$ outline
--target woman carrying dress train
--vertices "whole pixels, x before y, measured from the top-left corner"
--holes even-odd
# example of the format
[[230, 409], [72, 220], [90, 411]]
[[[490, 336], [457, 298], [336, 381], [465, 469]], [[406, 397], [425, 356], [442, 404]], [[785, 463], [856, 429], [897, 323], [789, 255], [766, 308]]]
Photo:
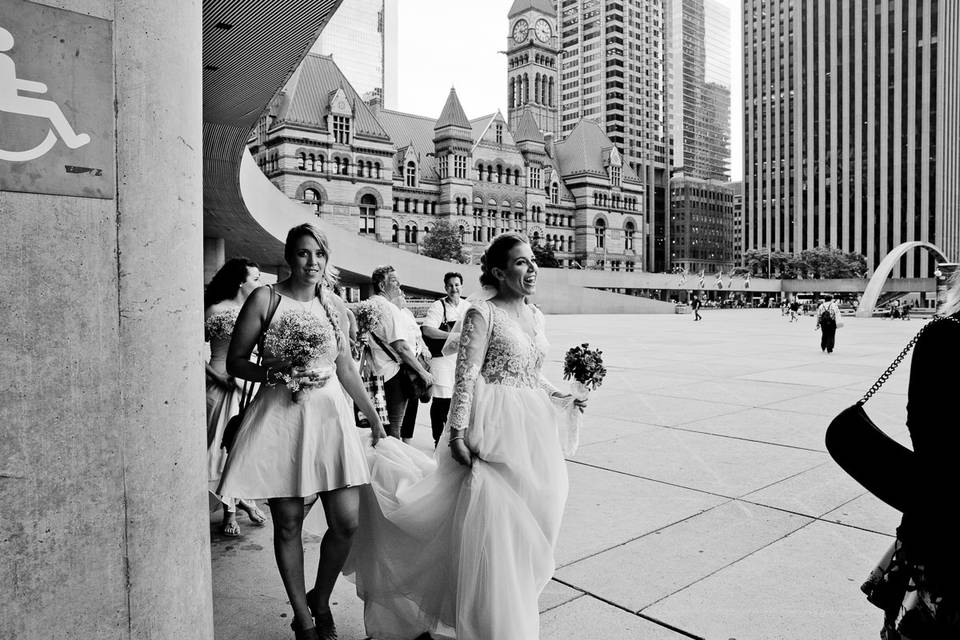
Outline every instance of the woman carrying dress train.
[[263, 525], [266, 517], [254, 502], [213, 493], [219, 483], [227, 455], [221, 444], [224, 429], [230, 418], [238, 412], [240, 390], [235, 380], [226, 370], [226, 356], [234, 323], [241, 307], [251, 292], [259, 286], [260, 272], [257, 264], [244, 258], [234, 258], [226, 262], [212, 278], [205, 291], [205, 327], [210, 349], [210, 360], [206, 364], [207, 443], [208, 451], [208, 479], [212, 492], [222, 504], [223, 516], [220, 533], [233, 537], [241, 535], [236, 516], [237, 507], [244, 511], [255, 525]]
[[554, 552], [567, 493], [567, 471], [558, 431], [561, 416], [555, 404], [570, 396], [554, 389], [540, 373], [548, 347], [542, 314], [525, 300], [536, 292], [538, 271], [530, 245], [517, 234], [501, 234], [486, 248], [480, 282], [496, 294], [468, 308], [461, 325], [453, 394], [447, 424], [436, 453], [436, 462], [423, 463], [423, 455], [389, 438], [367, 453], [372, 473], [371, 487], [363, 493], [357, 551], [350, 556], [346, 571], [355, 572], [358, 594], [364, 599], [367, 634], [380, 640], [409, 640], [427, 632], [435, 638], [466, 640], [536, 640], [539, 636], [538, 596], [554, 572]]
[[[306, 223], [289, 230], [284, 255], [292, 275], [271, 287], [261, 287], [250, 296], [239, 315], [228, 353], [227, 368], [231, 375], [262, 384], [259, 392], [247, 410], [222, 476], [222, 493], [268, 499], [274, 528], [274, 550], [279, 571], [294, 614], [292, 627], [298, 640], [332, 640], [337, 636], [328, 600], [352, 542], [358, 519], [359, 488], [370, 481], [359, 434], [355, 426], [352, 407], [344, 390], [370, 419], [373, 442], [386, 435], [365, 392], [332, 300], [333, 294], [320, 285], [332, 277], [327, 239], [317, 227]], [[263, 332], [290, 312], [311, 315], [327, 335], [323, 352], [306, 366], [295, 366], [272, 356], [268, 349], [260, 366], [248, 359]], [[314, 589], [306, 593], [301, 533], [306, 499], [319, 495], [328, 528], [322, 542]], [[297, 398], [286, 384], [295, 379], [300, 384]], [[339, 381], [326, 381], [334, 374]]]

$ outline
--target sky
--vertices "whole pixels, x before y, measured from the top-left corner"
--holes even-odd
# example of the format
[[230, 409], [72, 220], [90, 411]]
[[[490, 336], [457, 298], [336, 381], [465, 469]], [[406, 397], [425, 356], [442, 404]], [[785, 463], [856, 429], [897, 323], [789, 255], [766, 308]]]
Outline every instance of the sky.
[[[506, 115], [507, 70], [504, 52], [507, 46], [508, 25], [507, 14], [514, 0], [398, 0], [399, 11], [398, 22], [398, 96], [392, 100], [387, 96], [387, 106], [405, 112], [434, 117], [439, 116], [451, 86], [455, 88], [468, 118], [474, 118], [499, 111]], [[739, 180], [742, 176], [742, 62], [740, 0], [719, 0], [731, 8], [731, 84], [733, 88], [731, 118], [731, 180]]]

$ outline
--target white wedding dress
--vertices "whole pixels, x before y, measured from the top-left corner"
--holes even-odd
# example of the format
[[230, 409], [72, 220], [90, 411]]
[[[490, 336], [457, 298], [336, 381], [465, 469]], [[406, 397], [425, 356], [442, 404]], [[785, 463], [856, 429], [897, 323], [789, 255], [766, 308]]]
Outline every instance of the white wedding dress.
[[[483, 301], [468, 310], [463, 323], [453, 396], [446, 430], [432, 459], [390, 437], [366, 449], [372, 485], [363, 488], [360, 524], [344, 574], [353, 574], [359, 596], [365, 601], [366, 633], [378, 640], [411, 640], [427, 630], [437, 638], [464, 640], [537, 640], [539, 636], [538, 596], [554, 573], [554, 551], [568, 490], [567, 472], [558, 429], [564, 421], [550, 396], [555, 390], [540, 374], [547, 347], [541, 313], [531, 306], [537, 330], [531, 336], [503, 310]], [[466, 428], [465, 441], [478, 457], [470, 469], [453, 460], [448, 447], [450, 429]]]

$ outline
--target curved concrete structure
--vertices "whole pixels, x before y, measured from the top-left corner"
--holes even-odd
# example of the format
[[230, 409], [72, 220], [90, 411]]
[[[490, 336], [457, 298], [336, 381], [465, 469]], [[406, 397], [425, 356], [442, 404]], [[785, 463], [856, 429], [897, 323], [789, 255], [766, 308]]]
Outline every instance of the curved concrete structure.
[[900, 244], [888, 253], [877, 267], [869, 281], [862, 297], [856, 313], [856, 317], [872, 317], [877, 301], [885, 283], [893, 267], [902, 256], [912, 249], [921, 248], [931, 251], [945, 262], [949, 262], [948, 258], [934, 244], [924, 241], [913, 241]]
[[[204, 236], [224, 239], [226, 255], [242, 254], [264, 265], [276, 265], [282, 254], [282, 241], [290, 227], [311, 220], [326, 231], [332, 243], [334, 264], [347, 274], [367, 278], [376, 265], [391, 264], [397, 268], [406, 287], [427, 292], [442, 293], [442, 275], [451, 269], [451, 265], [373, 241], [320, 220], [301, 205], [287, 198], [262, 174], [246, 150], [246, 142], [262, 111], [300, 63], [337, 6], [340, 0], [281, 0], [235, 3], [224, 0], [206, 0], [204, 7]], [[570, 283], [558, 272], [543, 270], [536, 302], [546, 313], [674, 313], [673, 304], [642, 298], [605, 292]], [[465, 265], [452, 265], [465, 275], [468, 284], [477, 282], [478, 268]]]

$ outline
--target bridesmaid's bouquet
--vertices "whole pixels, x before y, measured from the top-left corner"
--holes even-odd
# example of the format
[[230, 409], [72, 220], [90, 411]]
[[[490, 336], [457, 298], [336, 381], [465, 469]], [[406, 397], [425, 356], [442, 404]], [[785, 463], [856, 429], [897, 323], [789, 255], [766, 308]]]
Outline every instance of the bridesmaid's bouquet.
[[231, 308], [215, 313], [205, 320], [204, 326], [207, 342], [215, 339], [226, 340], [230, 340], [239, 312], [239, 308]]
[[382, 311], [376, 302], [370, 299], [354, 304], [352, 309], [358, 324], [356, 352], [353, 358], [358, 359], [366, 346], [369, 334], [380, 326], [382, 315]]
[[[264, 338], [264, 347], [273, 357], [290, 362], [294, 366], [306, 367], [332, 347], [331, 341], [335, 339], [333, 333], [326, 328], [314, 314], [306, 311], [290, 311], [285, 313], [269, 329]], [[302, 392], [299, 380], [284, 374], [285, 386], [293, 392], [294, 401], [300, 402]]]
[[591, 350], [588, 343], [584, 343], [578, 346], [570, 348], [565, 354], [563, 376], [565, 380], [574, 379], [571, 388], [572, 396], [564, 405], [566, 412], [567, 432], [565, 442], [561, 444], [567, 457], [574, 454], [579, 444], [579, 432], [582, 421], [582, 413], [575, 405], [575, 400], [586, 400], [590, 392], [600, 387], [607, 372], [603, 365], [602, 351], [598, 349]]

